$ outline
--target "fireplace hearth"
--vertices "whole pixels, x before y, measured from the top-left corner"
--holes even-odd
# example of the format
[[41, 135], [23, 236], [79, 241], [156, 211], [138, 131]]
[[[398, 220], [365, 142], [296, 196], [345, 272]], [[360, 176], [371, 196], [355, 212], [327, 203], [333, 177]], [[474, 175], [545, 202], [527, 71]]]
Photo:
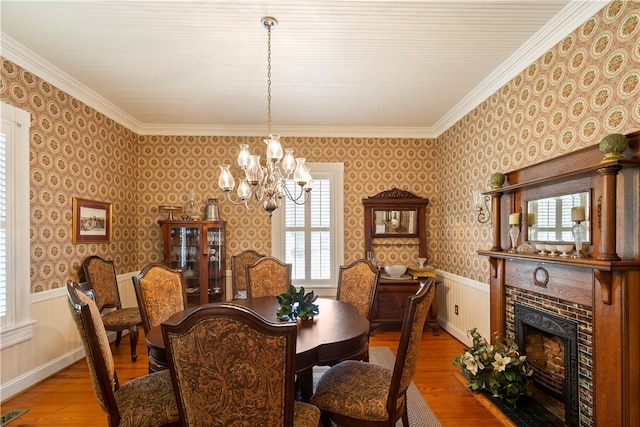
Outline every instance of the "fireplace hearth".
[[564, 417], [566, 425], [573, 427], [579, 426], [578, 354], [578, 326], [576, 322], [520, 304], [514, 303], [514, 323], [516, 335], [516, 341], [522, 354], [526, 355], [534, 370], [534, 384], [542, 391], [559, 400], [564, 406]]

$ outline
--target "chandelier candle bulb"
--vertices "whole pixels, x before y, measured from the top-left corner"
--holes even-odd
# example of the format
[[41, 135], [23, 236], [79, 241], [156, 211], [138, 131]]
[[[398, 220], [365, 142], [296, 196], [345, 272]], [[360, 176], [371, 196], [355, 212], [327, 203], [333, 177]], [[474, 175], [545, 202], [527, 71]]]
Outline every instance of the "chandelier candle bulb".
[[585, 207], [583, 206], [579, 206], [577, 207], [573, 207], [571, 210], [571, 217], [572, 221], [585, 221]]
[[509, 225], [519, 225], [520, 219], [520, 214], [518, 213], [513, 213], [509, 215]]

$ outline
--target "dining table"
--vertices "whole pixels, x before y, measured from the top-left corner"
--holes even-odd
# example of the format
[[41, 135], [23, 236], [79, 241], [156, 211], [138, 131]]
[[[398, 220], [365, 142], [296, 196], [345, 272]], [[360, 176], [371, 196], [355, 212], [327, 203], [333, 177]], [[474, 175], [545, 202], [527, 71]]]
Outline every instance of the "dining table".
[[[327, 298], [318, 298], [316, 302], [319, 308], [319, 312], [313, 319], [297, 319], [297, 334], [295, 367], [302, 399], [308, 401], [313, 392], [313, 367], [319, 365], [332, 365], [342, 360], [348, 359], [364, 350], [368, 346], [370, 327], [368, 319], [360, 315], [355, 307], [349, 303]], [[247, 307], [259, 314], [267, 320], [274, 322], [282, 322], [277, 317], [276, 313], [280, 305], [275, 296], [266, 296], [226, 302], [228, 304], [233, 304]], [[151, 328], [146, 337], [150, 357], [160, 366], [168, 366], [161, 325]], [[178, 322], [187, 317], [196, 307], [190, 307], [171, 316], [167, 321]]]

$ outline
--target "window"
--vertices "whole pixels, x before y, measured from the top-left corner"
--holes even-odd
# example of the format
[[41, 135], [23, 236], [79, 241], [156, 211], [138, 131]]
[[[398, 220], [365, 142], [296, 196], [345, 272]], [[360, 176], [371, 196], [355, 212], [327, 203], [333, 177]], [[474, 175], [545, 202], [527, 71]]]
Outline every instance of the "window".
[[[288, 263], [292, 263], [292, 283], [297, 286], [304, 286], [306, 291], [313, 289], [317, 293], [326, 296], [334, 295], [337, 283], [338, 268], [343, 263], [344, 255], [343, 165], [342, 163], [308, 163], [313, 179], [313, 188], [310, 194], [310, 201], [301, 206], [287, 200], [274, 214], [272, 220], [272, 254]], [[291, 191], [295, 184], [291, 182]], [[300, 189], [296, 188], [299, 194]]]
[[29, 223], [29, 199], [23, 195], [29, 194], [29, 135], [30, 117], [29, 113], [2, 102], [2, 125], [0, 135], [0, 325], [1, 331], [0, 348], [5, 348], [31, 338], [33, 334], [32, 326], [33, 322], [30, 318], [30, 285], [29, 262], [30, 258]]

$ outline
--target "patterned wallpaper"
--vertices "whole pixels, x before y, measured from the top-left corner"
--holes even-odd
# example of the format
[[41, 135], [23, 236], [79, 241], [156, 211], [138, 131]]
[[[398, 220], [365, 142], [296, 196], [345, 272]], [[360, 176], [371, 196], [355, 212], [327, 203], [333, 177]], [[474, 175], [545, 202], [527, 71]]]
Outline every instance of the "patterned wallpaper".
[[[345, 263], [363, 256], [363, 218], [362, 199], [395, 186], [430, 199], [427, 218], [430, 261], [440, 269], [488, 283], [488, 262], [475, 251], [491, 245], [490, 224], [477, 224], [471, 202], [470, 189], [485, 186], [489, 175], [495, 171], [506, 172], [599, 142], [604, 135], [613, 132], [627, 133], [640, 128], [640, 2], [615, 1], [563, 40], [435, 140], [426, 139], [284, 137], [281, 142], [312, 162], [345, 162]], [[69, 277], [75, 278], [83, 258], [93, 253], [115, 260], [118, 274], [138, 270], [148, 263], [161, 260], [162, 243], [157, 221], [165, 217], [157, 207], [166, 204], [185, 205], [192, 189], [198, 206], [203, 207], [207, 197], [219, 197], [222, 219], [227, 221], [227, 255], [249, 248], [270, 254], [270, 223], [264, 212], [248, 212], [227, 202], [217, 187], [218, 163], [235, 163], [239, 143], [248, 143], [253, 150], [263, 145], [260, 137], [139, 136], [8, 60], [2, 59], [1, 100], [31, 112], [31, 284], [33, 293], [63, 286]], [[71, 244], [71, 203], [73, 196], [113, 203], [114, 231], [112, 244]], [[379, 249], [383, 262], [412, 263], [416, 256], [415, 248], [394, 246]]]
[[435, 247], [434, 262], [438, 267], [454, 274], [489, 283], [489, 264], [487, 258], [476, 255], [475, 251], [491, 247], [491, 225], [476, 222], [470, 191], [477, 187], [488, 188], [488, 177], [495, 172], [505, 173], [598, 143], [608, 133], [628, 133], [640, 129], [640, 1], [614, 1], [570, 34], [439, 137], [436, 168], [439, 172], [431, 202], [430, 226]]

